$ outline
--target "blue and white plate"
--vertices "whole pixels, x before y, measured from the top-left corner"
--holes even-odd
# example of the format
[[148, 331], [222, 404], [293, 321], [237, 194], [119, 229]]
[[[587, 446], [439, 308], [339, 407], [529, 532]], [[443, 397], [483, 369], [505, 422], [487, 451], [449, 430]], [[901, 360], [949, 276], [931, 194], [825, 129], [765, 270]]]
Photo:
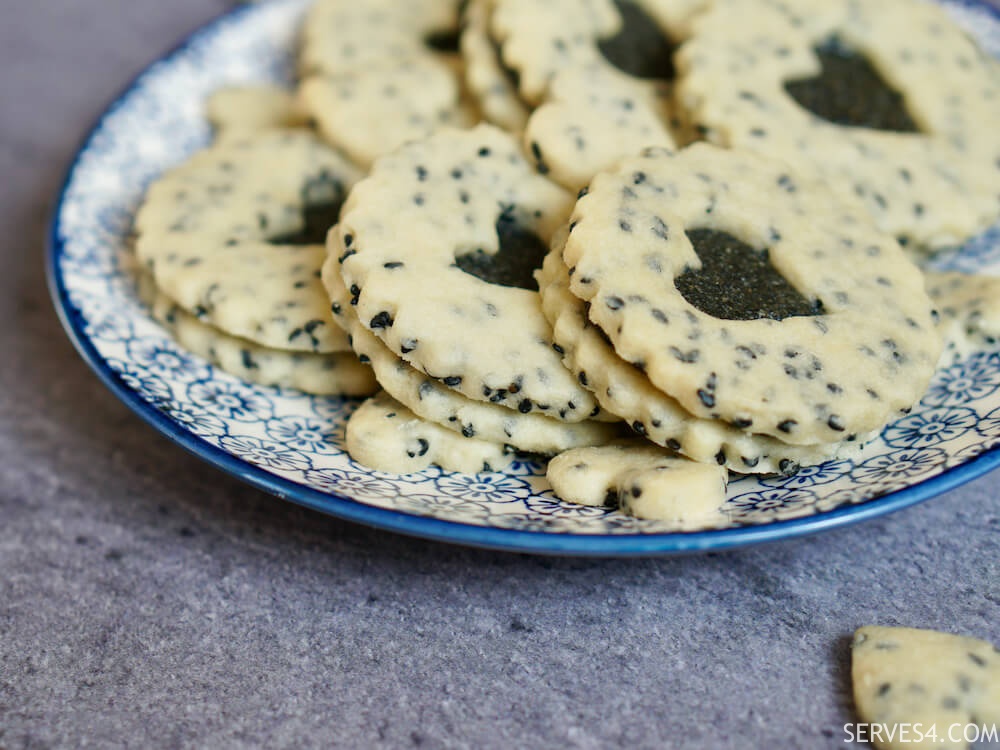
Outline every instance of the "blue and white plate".
[[[406, 477], [375, 472], [353, 462], [343, 450], [345, 420], [357, 403], [246, 384], [180, 349], [139, 303], [124, 254], [131, 218], [149, 181], [210, 140], [203, 114], [204, 97], [224, 84], [288, 80], [295, 27], [307, 0], [278, 0], [237, 10], [210, 24], [140, 76], [103, 116], [79, 152], [67, 178], [51, 228], [49, 266], [52, 294], [67, 330], [84, 357], [118, 397], [163, 433], [218, 467], [280, 497], [350, 520], [423, 537], [495, 548], [555, 553], [625, 555], [700, 551], [792, 537], [860, 521], [928, 499], [988, 471], [1000, 460], [1000, 352], [983, 353], [939, 373], [919, 408], [892, 425], [859, 458], [806, 469], [789, 478], [742, 479], [731, 484], [727, 506], [731, 527], [695, 533], [673, 533], [662, 524], [628, 518], [616, 512], [565, 504], [554, 497], [540, 465], [520, 462], [503, 474], [461, 475], [432, 470]], [[1000, 13], [977, 1], [948, 0], [949, 10], [994, 54], [1000, 56]], [[1000, 230], [994, 230], [950, 261], [967, 271], [1000, 262]]]

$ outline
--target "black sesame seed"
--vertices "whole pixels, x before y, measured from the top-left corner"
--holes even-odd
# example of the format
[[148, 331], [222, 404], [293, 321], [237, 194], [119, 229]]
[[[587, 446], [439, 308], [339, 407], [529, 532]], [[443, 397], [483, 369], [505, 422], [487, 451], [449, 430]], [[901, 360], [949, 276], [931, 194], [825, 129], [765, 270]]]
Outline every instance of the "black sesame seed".
[[978, 666], [983, 667], [987, 667], [987, 661], [981, 657], [974, 653], [970, 652], [968, 653], [969, 659]]

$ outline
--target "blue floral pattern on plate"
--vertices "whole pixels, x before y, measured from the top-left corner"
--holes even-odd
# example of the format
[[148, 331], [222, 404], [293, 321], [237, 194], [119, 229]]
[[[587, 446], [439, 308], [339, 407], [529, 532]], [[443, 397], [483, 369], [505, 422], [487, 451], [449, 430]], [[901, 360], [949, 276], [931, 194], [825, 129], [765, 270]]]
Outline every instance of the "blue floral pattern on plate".
[[[52, 228], [49, 267], [54, 299], [71, 337], [94, 369], [130, 407], [171, 437], [221, 468], [281, 496], [345, 518], [422, 536], [502, 548], [585, 554], [637, 554], [703, 550], [792, 536], [871, 517], [935, 495], [1000, 463], [994, 447], [1000, 439], [1000, 353], [983, 352], [938, 373], [921, 405], [891, 425], [860, 456], [805, 469], [793, 477], [739, 478], [731, 484], [726, 508], [728, 527], [693, 533], [676, 533], [666, 524], [633, 519], [605, 509], [576, 506], [559, 501], [545, 482], [543, 464], [521, 459], [502, 474], [459, 475], [433, 468], [407, 477], [371, 471], [351, 460], [344, 450], [344, 424], [357, 402], [246, 384], [180, 349], [139, 302], [126, 248], [133, 214], [147, 185], [157, 175], [208, 142], [211, 135], [202, 115], [205, 96], [225, 84], [290, 80], [296, 24], [309, 0], [277, 0], [233, 11], [196, 34], [175, 52], [148, 69], [106, 113], [81, 149], [67, 179]], [[1000, 14], [975, 0], [947, 0], [946, 7], [992, 54], [1000, 56]], [[1000, 226], [939, 259], [938, 266], [969, 271], [1000, 265]]]

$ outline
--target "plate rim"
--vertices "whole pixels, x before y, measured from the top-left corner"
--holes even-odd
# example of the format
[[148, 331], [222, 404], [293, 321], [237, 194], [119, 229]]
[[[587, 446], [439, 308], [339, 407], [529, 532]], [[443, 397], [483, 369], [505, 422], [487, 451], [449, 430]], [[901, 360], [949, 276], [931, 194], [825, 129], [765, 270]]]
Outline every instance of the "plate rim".
[[[214, 32], [219, 25], [260, 10], [260, 6], [246, 5], [225, 11], [201, 25], [147, 64], [109, 101], [75, 146], [49, 211], [44, 261], [49, 295], [63, 329], [80, 356], [117, 399], [158, 432], [193, 455], [238, 480], [278, 498], [339, 519], [417, 538], [499, 551], [568, 556], [614, 557], [660, 556], [720, 551], [767, 543], [786, 541], [845, 527], [907, 508], [945, 493], [982, 476], [1000, 466], [1000, 444], [972, 459], [919, 483], [867, 501], [800, 518], [774, 521], [766, 524], [692, 532], [660, 532], [625, 534], [587, 534], [482, 526], [366, 504], [341, 493], [323, 492], [281, 477], [222, 450], [180, 426], [126, 385], [85, 333], [82, 313], [71, 304], [59, 262], [65, 248], [60, 229], [67, 193], [82, 160], [110, 116], [117, 111], [155, 68], [169, 64], [175, 57]], [[1000, 10], [985, 0], [956, 0], [960, 6], [985, 9], [1000, 21]]]

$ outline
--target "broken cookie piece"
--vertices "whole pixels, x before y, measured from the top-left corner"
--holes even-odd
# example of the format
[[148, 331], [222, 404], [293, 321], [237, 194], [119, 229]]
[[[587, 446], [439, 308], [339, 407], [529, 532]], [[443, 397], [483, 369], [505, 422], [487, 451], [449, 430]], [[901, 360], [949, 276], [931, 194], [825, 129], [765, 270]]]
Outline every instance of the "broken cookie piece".
[[[1000, 722], [1000, 650], [988, 642], [968, 637], [920, 629], [867, 626], [856, 631], [852, 645], [852, 677], [855, 703], [861, 720], [885, 731], [872, 732], [874, 744], [882, 750], [922, 747], [949, 748], [969, 748], [971, 732], [961, 731], [974, 726], [996, 727]], [[900, 727], [923, 727], [924, 742], [916, 741], [914, 732], [900, 732]], [[936, 735], [933, 739], [926, 736], [933, 726]]]
[[549, 463], [547, 477], [557, 495], [565, 501], [592, 506], [604, 506], [640, 518], [672, 522], [681, 530], [703, 529], [722, 524], [725, 520], [719, 509], [725, 501], [728, 474], [724, 467], [691, 461], [644, 441], [635, 440], [618, 442], [604, 446], [570, 450], [556, 457]]
[[354, 460], [376, 470], [401, 474], [415, 473], [436, 465], [448, 471], [471, 473], [500, 471], [513, 461], [514, 451], [501, 444], [468, 438], [422, 419], [384, 392], [379, 393], [365, 402], [348, 420], [346, 438], [348, 452]]

